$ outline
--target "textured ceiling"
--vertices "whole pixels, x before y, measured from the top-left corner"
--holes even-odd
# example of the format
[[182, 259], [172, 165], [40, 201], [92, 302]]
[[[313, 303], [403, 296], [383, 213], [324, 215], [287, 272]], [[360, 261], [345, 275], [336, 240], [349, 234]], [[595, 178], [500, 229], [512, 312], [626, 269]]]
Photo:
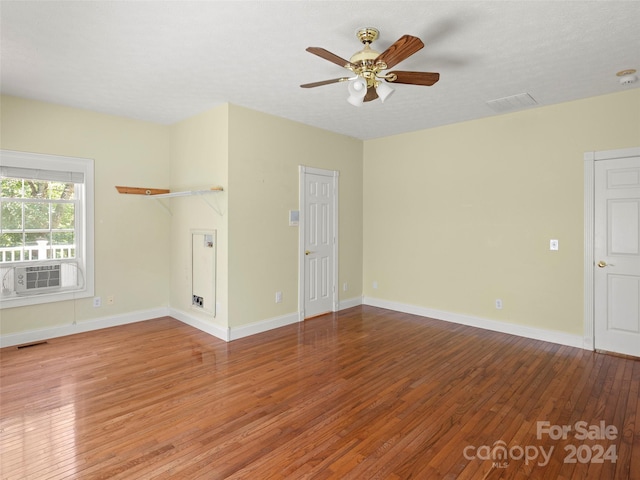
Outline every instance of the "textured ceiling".
[[[485, 102], [526, 92], [542, 106], [639, 87], [640, 82], [622, 86], [615, 73], [631, 67], [640, 71], [640, 1], [382, 1], [43, 1], [4, 1], [0, 2], [1, 30], [1, 93], [166, 124], [172, 124], [223, 103], [228, 102], [361, 139], [370, 139], [498, 114]], [[397, 85], [395, 94], [383, 104], [378, 100], [356, 108], [347, 103], [347, 85], [341, 82], [312, 89], [300, 89], [300, 84], [340, 77], [350, 72], [305, 51], [308, 46], [322, 47], [346, 59], [362, 47], [354, 32], [363, 25], [379, 28], [381, 36], [372, 46], [381, 52], [405, 33], [421, 37], [426, 47], [398, 65], [395, 69], [440, 72], [441, 80], [432, 87]]]

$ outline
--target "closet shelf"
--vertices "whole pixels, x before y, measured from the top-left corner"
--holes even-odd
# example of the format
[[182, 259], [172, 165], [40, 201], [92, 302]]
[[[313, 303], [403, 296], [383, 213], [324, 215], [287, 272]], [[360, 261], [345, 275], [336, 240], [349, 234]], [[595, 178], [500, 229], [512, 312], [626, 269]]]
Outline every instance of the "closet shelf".
[[202, 195], [212, 193], [224, 191], [222, 187], [213, 187], [213, 188], [206, 190], [181, 191], [174, 192], [162, 193], [151, 195], [155, 198], [168, 198], [186, 196]]
[[223, 191], [223, 188], [219, 186], [211, 188], [207, 190], [202, 190], [180, 191], [172, 192], [168, 189], [147, 188], [137, 187], [115, 186], [119, 193], [124, 194], [133, 194], [142, 195], [158, 199], [159, 198], [168, 198], [184, 196], [200, 195], [219, 192]]
[[158, 202], [171, 216], [172, 214], [171, 209], [161, 199], [190, 196], [199, 196], [205, 203], [221, 216], [224, 214], [216, 201], [212, 203], [207, 197], [206, 194], [217, 193], [223, 191], [223, 187], [218, 186], [205, 190], [200, 190], [178, 191], [172, 192], [168, 189], [162, 189], [137, 187], [115, 186], [119, 193], [124, 194], [131, 194], [140, 195], [144, 197], [156, 199], [161, 200]]

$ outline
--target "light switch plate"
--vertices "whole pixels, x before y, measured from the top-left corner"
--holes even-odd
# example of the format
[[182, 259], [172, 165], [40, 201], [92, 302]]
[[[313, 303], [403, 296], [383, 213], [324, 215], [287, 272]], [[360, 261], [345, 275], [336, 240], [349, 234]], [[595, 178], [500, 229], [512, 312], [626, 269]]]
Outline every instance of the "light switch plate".
[[290, 210], [289, 213], [289, 226], [298, 226], [299, 224], [299, 210]]

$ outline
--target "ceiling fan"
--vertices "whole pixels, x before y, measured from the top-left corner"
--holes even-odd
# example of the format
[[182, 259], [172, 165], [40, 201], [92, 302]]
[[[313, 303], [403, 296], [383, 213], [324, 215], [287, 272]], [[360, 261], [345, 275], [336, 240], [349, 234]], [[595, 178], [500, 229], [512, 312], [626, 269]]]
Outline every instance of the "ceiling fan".
[[388, 84], [381, 82], [429, 86], [435, 84], [439, 79], [439, 73], [427, 72], [399, 71], [382, 72], [391, 68], [423, 48], [424, 44], [419, 38], [409, 35], [404, 35], [384, 51], [380, 53], [372, 49], [369, 45], [379, 37], [379, 32], [376, 28], [367, 27], [357, 30], [356, 37], [364, 44], [364, 48], [353, 55], [348, 61], [320, 47], [307, 47], [307, 51], [353, 72], [356, 76], [350, 77], [343, 77], [300, 85], [304, 88], [311, 88], [341, 82], [348, 82], [348, 90], [350, 94], [347, 101], [355, 106], [360, 106], [364, 102], [372, 101], [379, 97], [383, 103], [394, 91]]

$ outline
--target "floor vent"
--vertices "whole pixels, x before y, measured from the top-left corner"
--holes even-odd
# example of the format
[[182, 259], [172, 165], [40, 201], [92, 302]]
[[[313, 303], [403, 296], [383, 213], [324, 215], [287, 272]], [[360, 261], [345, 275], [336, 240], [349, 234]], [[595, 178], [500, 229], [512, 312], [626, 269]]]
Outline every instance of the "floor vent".
[[40, 341], [42, 342], [37, 342], [29, 344], [22, 345], [17, 347], [19, 349], [21, 349], [33, 347], [41, 345], [48, 344], [48, 342], [46, 341]]

